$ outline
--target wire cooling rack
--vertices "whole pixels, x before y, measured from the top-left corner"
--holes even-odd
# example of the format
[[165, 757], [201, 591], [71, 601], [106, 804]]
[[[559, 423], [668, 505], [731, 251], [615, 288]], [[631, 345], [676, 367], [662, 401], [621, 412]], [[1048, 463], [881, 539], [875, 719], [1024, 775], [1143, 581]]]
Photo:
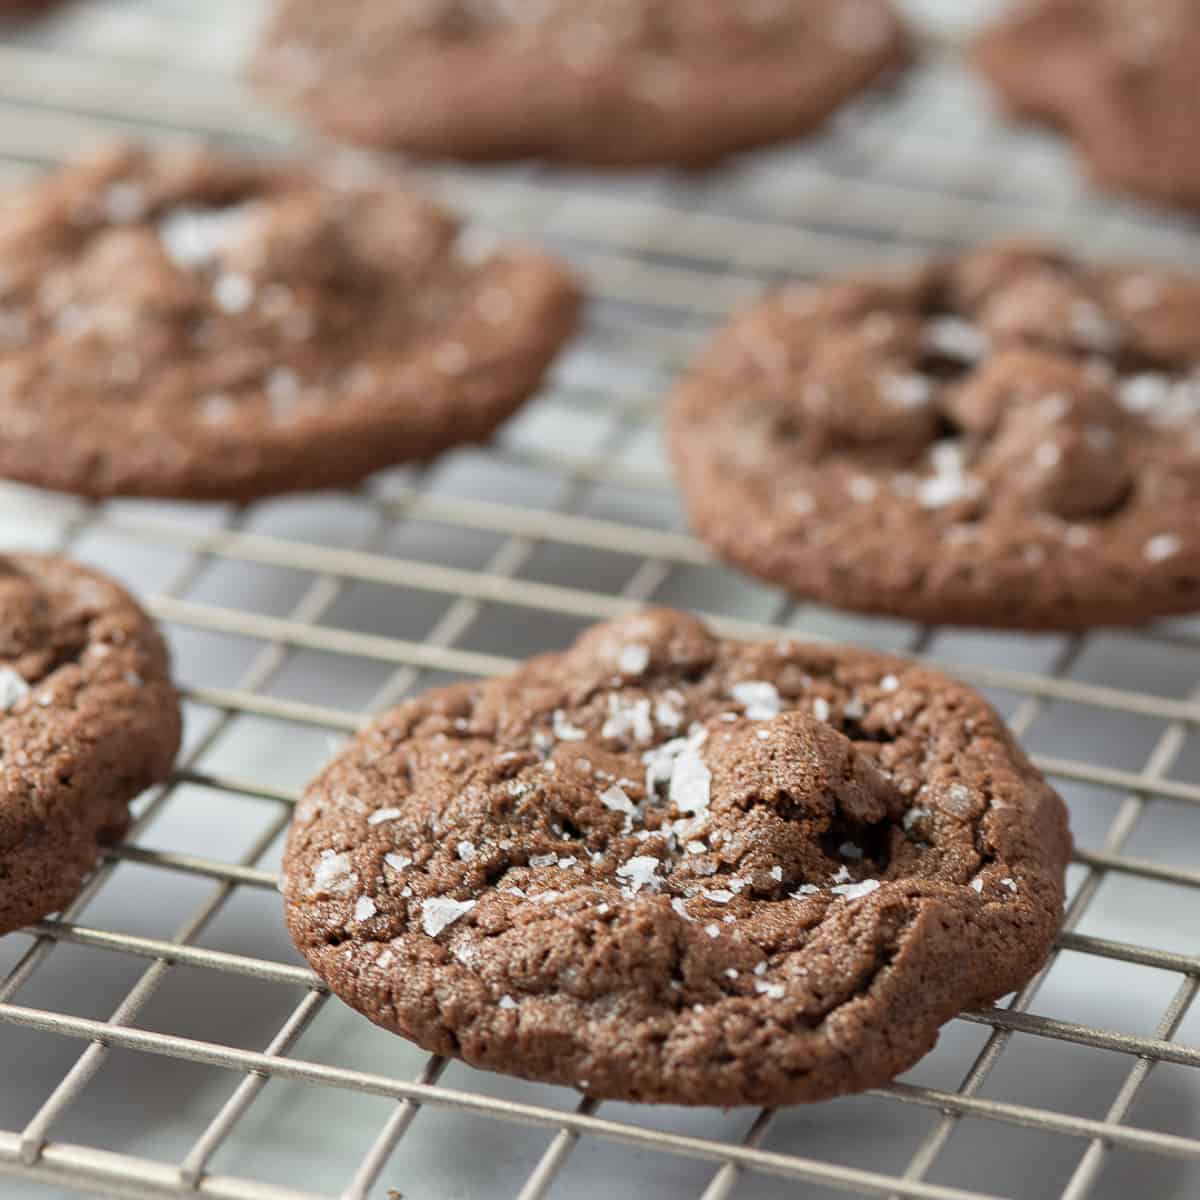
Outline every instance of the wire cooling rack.
[[[956, 1200], [1118, 1197], [1176, 1200], [1200, 1195], [1200, 783], [1200, 621], [1076, 637], [988, 635], [852, 618], [797, 604], [717, 566], [683, 529], [656, 435], [662, 392], [715, 321], [779, 276], [811, 276], [1031, 229], [1086, 251], [1200, 264], [1198, 226], [1096, 197], [1083, 187], [1053, 140], [1000, 125], [954, 57], [946, 26], [901, 88], [851, 108], [819, 139], [705, 175], [565, 176], [538, 169], [425, 171], [424, 182], [486, 228], [546, 240], [572, 258], [593, 293], [586, 331], [545, 390], [490, 448], [456, 452], [428, 469], [391, 471], [356, 493], [291, 499], [242, 508], [132, 503], [90, 506], [5, 485], [0, 493], [3, 542], [66, 549], [131, 581], [169, 633], [187, 700], [187, 744], [173, 779], [138, 802], [136, 825], [65, 914], [0, 942], [0, 1194], [297, 1200], [402, 1196], [407, 1200], [627, 1196], [737, 1200], [864, 1195]], [[287, 943], [273, 883], [290, 807], [306, 779], [369, 711], [438, 682], [506, 670], [516, 657], [565, 645], [582, 626], [650, 599], [704, 610], [727, 632], [754, 636], [786, 629], [927, 655], [988, 692], [1071, 803], [1077, 839], [1066, 922], [1051, 962], [1018, 997], [950, 1023], [937, 1050], [902, 1080], [868, 1095], [771, 1114], [605, 1105], [427, 1057], [331, 1000]], [[276, 148], [294, 136], [239, 88], [234, 66], [252, 39], [257, 6], [234, 0], [93, 0], [0, 32], [0, 182], [17, 182], [115, 132], [157, 140], [203, 135], [250, 150]]]

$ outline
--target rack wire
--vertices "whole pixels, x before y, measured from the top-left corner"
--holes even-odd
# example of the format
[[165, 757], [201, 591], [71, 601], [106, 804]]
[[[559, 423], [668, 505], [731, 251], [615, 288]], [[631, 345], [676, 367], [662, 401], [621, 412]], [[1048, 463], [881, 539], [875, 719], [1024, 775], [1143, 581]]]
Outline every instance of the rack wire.
[[[135, 825], [66, 912], [0, 944], [0, 1188], [5, 1195], [213, 1196], [227, 1200], [593, 1196], [629, 1193], [720, 1200], [843, 1194], [952, 1200], [1122, 1197], [1133, 1187], [1156, 1200], [1200, 1194], [1200, 952], [1200, 783], [1200, 621], [1174, 621], [1138, 632], [1038, 638], [975, 634], [848, 617], [797, 604], [721, 568], [683, 528], [655, 436], [662, 393], [715, 322], [781, 276], [814, 276], [1033, 228], [1088, 253], [1125, 253], [1200, 266], [1198, 227], [1090, 194], [1048, 139], [1007, 129], [990, 116], [945, 42], [930, 41], [926, 59], [895, 92], [857, 104], [822, 137], [697, 178], [560, 175], [541, 168], [417, 171], [423, 184], [487, 229], [546, 240], [572, 259], [593, 295], [585, 333], [543, 393], [491, 448], [459, 452], [426, 469], [390, 471], [356, 492], [240, 508], [133, 503], [89, 505], [4, 486], [0, 530], [7, 539], [70, 550], [133, 581], [171, 637], [187, 703], [187, 747], [172, 780], [138, 802]], [[280, 936], [275, 869], [291, 807], [307, 774], [373, 710], [446, 679], [503, 672], [527, 652], [561, 647], [581, 626], [651, 600], [692, 605], [734, 636], [832, 636], [926, 656], [987, 691], [1071, 802], [1078, 837], [1066, 919], [1051, 961], [1019, 995], [950, 1024], [937, 1051], [906, 1078], [864, 1097], [778, 1113], [661, 1110], [599, 1104], [422, 1056], [339, 1006]], [[253, 36], [258, 6], [231, 1], [94, 0], [0, 32], [0, 182], [18, 182], [116, 132], [157, 140], [199, 135], [263, 153], [290, 145], [294, 132], [253, 104], [236, 80], [236, 63]]]

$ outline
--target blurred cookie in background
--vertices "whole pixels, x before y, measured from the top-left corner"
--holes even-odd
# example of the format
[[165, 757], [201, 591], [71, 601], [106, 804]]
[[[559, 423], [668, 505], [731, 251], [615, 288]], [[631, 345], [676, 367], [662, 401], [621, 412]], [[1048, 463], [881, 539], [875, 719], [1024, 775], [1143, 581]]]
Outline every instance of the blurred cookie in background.
[[1096, 182], [1166, 204], [1200, 208], [1200, 7], [1191, 0], [1033, 0], [983, 36], [974, 46], [974, 58], [1013, 114], [1056, 125], [1073, 139]]
[[810, 130], [852, 96], [904, 61], [907, 51], [904, 28], [888, 0], [487, 0], [282, 0], [251, 71], [266, 91], [332, 135], [427, 156], [475, 159], [545, 158], [595, 164], [707, 163], [736, 150], [793, 137]]
[[306, 166], [251, 163], [200, 150], [154, 152], [120, 144], [30, 186], [0, 216], [0, 477], [91, 496], [137, 495], [244, 501], [276, 493], [353, 484], [375, 470], [404, 461], [428, 459], [447, 447], [485, 439], [528, 398], [574, 325], [578, 297], [562, 267], [536, 252], [499, 250], [481, 256], [450, 214], [388, 181], [338, 178]]
[[723, 557], [801, 597], [841, 608], [937, 623], [1035, 629], [1077, 629], [1200, 611], [1200, 281], [1152, 268], [1091, 266], [1037, 242], [1009, 242], [895, 275], [878, 274], [784, 288], [733, 321], [677, 389], [669, 420], [672, 452], [693, 525]]

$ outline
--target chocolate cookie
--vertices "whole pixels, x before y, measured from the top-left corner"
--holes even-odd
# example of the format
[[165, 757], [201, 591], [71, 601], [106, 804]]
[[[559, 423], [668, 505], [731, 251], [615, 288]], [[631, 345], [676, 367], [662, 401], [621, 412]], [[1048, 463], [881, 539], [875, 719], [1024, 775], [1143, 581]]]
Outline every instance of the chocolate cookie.
[[203, 151], [156, 153], [118, 146], [36, 185], [0, 215], [0, 476], [92, 496], [120, 494], [244, 500], [273, 493], [345, 485], [396, 462], [429, 458], [448, 446], [484, 439], [528, 397], [574, 325], [577, 295], [560, 267], [533, 253], [502, 251], [479, 262], [450, 215], [388, 183], [329, 178], [307, 169], [228, 160]]
[[1193, 207], [1200, 206], [1200, 74], [1200, 6], [1192, 0], [1036, 0], [1019, 8], [1007, 21], [985, 34], [975, 47], [974, 57], [1013, 113], [1059, 126], [1076, 141], [1096, 181], [1159, 201]]
[[124, 590], [100, 574], [53, 555], [17, 554], [0, 558], [0, 935], [60, 909], [73, 899], [102, 847], [120, 838], [128, 822], [127, 803], [148, 786], [166, 777], [180, 743], [180, 718], [177, 698], [168, 676], [167, 652], [155, 627]]
[[1134, 623], [1200, 606], [1200, 282], [1151, 269], [1086, 267], [1035, 243], [1007, 243], [901, 276], [871, 277], [783, 290], [740, 317], [720, 337], [677, 391], [669, 423], [673, 452], [694, 525], [719, 554], [796, 594], [840, 607], [933, 622], [1046, 629]]
[[567, 653], [536, 658], [509, 678], [436, 690], [379, 718], [316, 780], [297, 808], [285, 858], [286, 917], [296, 945], [337, 994], [375, 1022], [439, 1054], [603, 1097], [689, 1104], [780, 1104], [818, 1099], [880, 1085], [932, 1048], [942, 1022], [1020, 986], [1043, 961], [1060, 917], [1069, 838], [1064, 808], [981, 697], [954, 682], [899, 659], [789, 641], [757, 646], [717, 640], [695, 618], [661, 609], [593, 628]]
[[252, 72], [267, 90], [334, 135], [428, 155], [476, 159], [540, 157], [597, 164], [707, 163], [733, 151], [802, 134], [907, 56], [904, 31], [888, 0], [771, 0], [767, 3], [731, 3], [727, 0], [543, 0], [537, 3], [487, 0], [348, 0], [282, 0]]

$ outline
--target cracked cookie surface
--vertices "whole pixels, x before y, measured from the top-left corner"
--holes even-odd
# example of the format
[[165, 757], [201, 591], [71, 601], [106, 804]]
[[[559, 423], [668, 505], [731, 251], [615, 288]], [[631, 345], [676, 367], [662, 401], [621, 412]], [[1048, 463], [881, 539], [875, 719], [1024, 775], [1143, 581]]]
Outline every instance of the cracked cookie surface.
[[901, 659], [796, 642], [753, 645], [717, 640], [696, 618], [655, 609], [590, 630], [566, 653], [534, 659], [510, 677], [436, 690], [381, 717], [310, 786], [295, 814], [284, 862], [285, 915], [295, 944], [339, 996], [379, 1025], [476, 1066], [573, 1086], [593, 1096], [686, 1104], [777, 1104], [812, 1100], [875, 1086], [907, 1068], [933, 1046], [939, 1026], [960, 1011], [1019, 987], [1041, 963], [1058, 926], [1069, 841], [1064, 808], [985, 702], [967, 688]]
[[1039, 243], [1011, 241], [911, 272], [786, 288], [734, 319], [677, 389], [669, 421], [673, 458], [695, 528], [722, 556], [798, 595], [840, 607], [931, 622], [1046, 629], [1129, 623], [1200, 609], [1200, 281], [1156, 269], [1085, 266]]
[[1200, 72], [1200, 7], [1190, 0], [1035, 0], [1018, 8], [1009, 19], [984, 34], [974, 47], [974, 59], [1014, 113], [1060, 127], [1073, 139], [1097, 182], [1164, 203], [1200, 208]]
[[564, 270], [535, 252], [498, 250], [484, 255], [448, 213], [381, 178], [241, 161], [198, 150], [155, 152], [117, 145], [35, 184], [0, 213], [0, 476], [92, 496], [127, 494], [244, 501], [273, 493], [347, 485], [398, 462], [428, 459], [450, 446], [484, 440], [531, 395], [574, 325], [577, 295]]
[[152, 623], [123, 589], [98, 573], [53, 555], [15, 554], [0, 557], [0, 933], [8, 932], [65, 906], [75, 896], [103, 846], [118, 839], [128, 825], [128, 802], [168, 773], [180, 741], [180, 718], [177, 697], [169, 679], [166, 647]]
[[332, 6], [321, 0], [284, 0], [254, 63], [253, 74], [264, 89], [335, 135], [427, 155], [485, 159], [543, 157], [599, 164], [704, 163], [739, 149], [802, 134], [907, 56], [904, 30], [888, 0], [786, 0], [741, 4], [720, 0], [356, 0]]

